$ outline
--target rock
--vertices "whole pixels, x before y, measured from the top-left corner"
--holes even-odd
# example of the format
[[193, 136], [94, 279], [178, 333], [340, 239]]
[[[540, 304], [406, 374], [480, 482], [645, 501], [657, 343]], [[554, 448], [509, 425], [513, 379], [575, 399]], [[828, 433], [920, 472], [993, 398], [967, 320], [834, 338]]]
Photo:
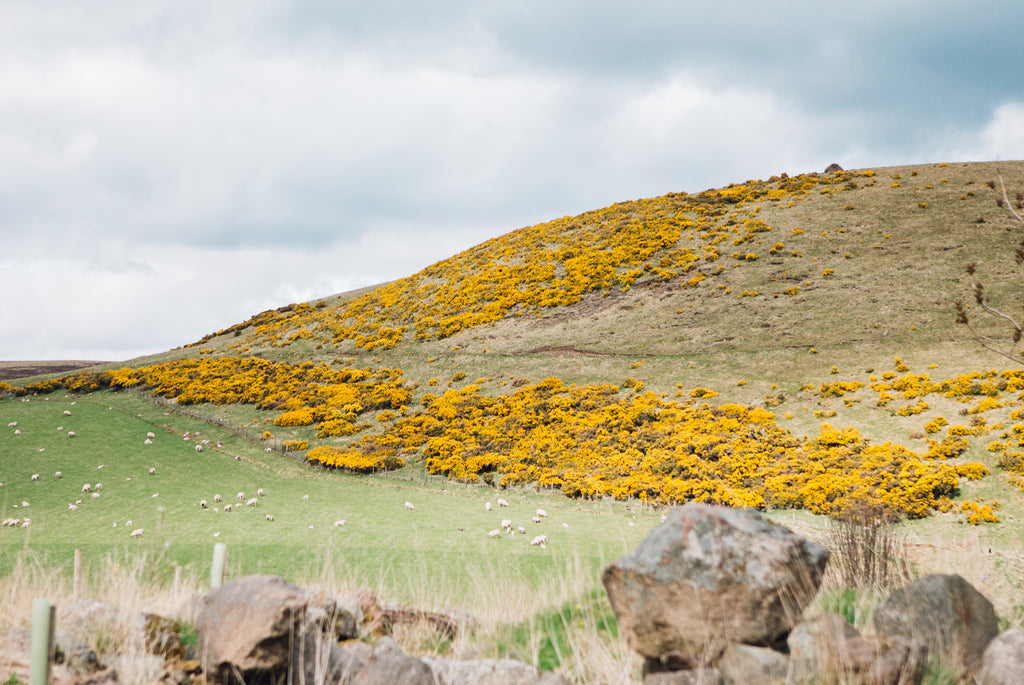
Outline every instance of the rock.
[[553, 674], [539, 675], [534, 667], [523, 662], [511, 659], [451, 660], [433, 657], [425, 657], [421, 660], [431, 668], [438, 682], [448, 685], [540, 685], [543, 678], [548, 677], [543, 682], [553, 685], [562, 677]]
[[1005, 685], [1020, 684], [1024, 671], [1024, 629], [1014, 628], [1003, 632], [991, 641], [984, 651], [980, 667], [976, 676], [977, 685]]
[[894, 592], [875, 610], [874, 623], [876, 633], [885, 639], [900, 636], [919, 639], [924, 642], [930, 654], [955, 671], [963, 679], [977, 670], [986, 646], [998, 633], [998, 622], [992, 604], [959, 575], [936, 575], [923, 577]]
[[719, 670], [726, 680], [735, 683], [758, 683], [764, 685], [785, 685], [789, 664], [786, 656], [770, 648], [734, 643], [726, 648], [717, 664]]
[[207, 678], [214, 683], [237, 683], [240, 677], [245, 683], [273, 682], [283, 677], [310, 679], [317, 676], [329, 678], [347, 664], [334, 636], [339, 626], [332, 619], [335, 607], [315, 590], [310, 594], [276, 576], [249, 576], [226, 584], [209, 593], [196, 621], [201, 658]]
[[356, 638], [359, 634], [359, 626], [362, 620], [362, 614], [358, 598], [335, 598], [328, 588], [321, 586], [309, 586], [305, 590], [308, 601], [307, 611], [311, 620], [319, 622], [323, 627], [323, 632], [334, 635], [338, 642]]
[[786, 636], [817, 591], [830, 552], [823, 547], [769, 522], [753, 511], [690, 503], [673, 511], [632, 553], [613, 562], [604, 571], [603, 582], [623, 634], [632, 648], [647, 658], [692, 665], [712, 664], [731, 641], [769, 647]]
[[149, 652], [167, 659], [184, 660], [185, 654], [185, 649], [180, 637], [182, 626], [181, 622], [154, 614], [146, 614], [141, 615], [146, 637], [146, 647]]
[[923, 675], [927, 657], [927, 649], [922, 642], [900, 636], [881, 641], [861, 635], [841, 617], [834, 615], [823, 615], [797, 625], [791, 633], [787, 641], [790, 651], [787, 683], [797, 684], [827, 682], [841, 682], [850, 684], [879, 685], [919, 683]]
[[377, 644], [364, 667], [355, 672], [350, 685], [390, 685], [398, 683], [405, 685], [437, 685], [433, 672], [427, 664], [420, 660], [405, 654], [390, 637], [384, 637]]
[[727, 681], [719, 670], [714, 668], [698, 668], [690, 670], [667, 671], [649, 674], [643, 680], [644, 685], [726, 685]]

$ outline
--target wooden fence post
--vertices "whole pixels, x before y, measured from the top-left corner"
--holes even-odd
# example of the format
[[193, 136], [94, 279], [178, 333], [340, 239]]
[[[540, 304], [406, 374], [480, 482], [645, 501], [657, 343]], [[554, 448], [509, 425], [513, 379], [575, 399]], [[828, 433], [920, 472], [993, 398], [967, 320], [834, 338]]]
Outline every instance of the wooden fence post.
[[226, 545], [223, 543], [216, 543], [214, 547], [214, 552], [211, 570], [211, 574], [210, 585], [211, 589], [219, 588], [223, 582], [226, 553]]

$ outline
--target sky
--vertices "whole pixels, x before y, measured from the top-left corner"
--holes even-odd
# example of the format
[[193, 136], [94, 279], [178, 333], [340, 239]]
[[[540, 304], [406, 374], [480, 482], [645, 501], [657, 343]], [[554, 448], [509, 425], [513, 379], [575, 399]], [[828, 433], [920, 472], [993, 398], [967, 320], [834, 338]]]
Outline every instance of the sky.
[[187, 344], [261, 311], [400, 278], [493, 237], [515, 229], [637, 198], [704, 190], [750, 179], [822, 170], [834, 161], [847, 168], [1024, 158], [1024, 17], [1016, 0], [811, 2], [538, 0], [347, 1], [221, 0], [0, 0], [0, 360], [80, 359], [121, 361]]

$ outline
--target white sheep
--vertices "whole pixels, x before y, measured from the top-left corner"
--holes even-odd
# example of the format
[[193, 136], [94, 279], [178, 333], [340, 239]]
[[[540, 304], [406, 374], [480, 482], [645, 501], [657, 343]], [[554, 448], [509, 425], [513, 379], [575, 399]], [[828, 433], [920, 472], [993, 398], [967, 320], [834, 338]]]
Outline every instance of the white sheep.
[[539, 517], [535, 516], [531, 518], [531, 521], [534, 523], [540, 523], [541, 521], [541, 519]]
[[526, 529], [524, 527], [520, 526], [517, 529], [520, 534], [524, 534], [526, 533]]
[[251, 498], [246, 501], [246, 506], [252, 506], [254, 507], [258, 505], [258, 498], [253, 497], [255, 498]]
[[64, 410], [63, 415], [66, 416], [71, 416], [71, 411], [69, 410]]
[[489, 501], [485, 503], [485, 507], [484, 507], [487, 512], [490, 512], [492, 508], [492, 504]]
[[156, 471], [155, 468], [150, 468], [148, 471], [149, 475], [155, 475]]
[[8, 427], [11, 428], [16, 427], [18, 423], [17, 421], [13, 421], [8, 424]]
[[497, 501], [497, 506], [500, 507], [509, 507], [509, 505], [508, 501], [503, 498], [498, 498]]
[[28, 527], [30, 524], [30, 519], [28, 518], [24, 518], [21, 524], [21, 528]]
[[203, 446], [200, 444], [196, 444], [195, 447], [195, 452], [198, 452], [196, 453], [202, 452]]
[[530, 546], [538, 546], [545, 547], [547, 543], [547, 539], [546, 535], [538, 535], [530, 542]]
[[218, 538], [220, 536], [220, 532], [215, 532], [213, 535], [213, 537]]
[[341, 527], [345, 525], [347, 521], [345, 519], [335, 520], [334, 525], [337, 527]]
[[232, 505], [230, 504], [225, 504], [224, 507], [224, 512], [231, 512], [232, 510]]
[[490, 538], [496, 538], [500, 537], [501, 531], [498, 529], [494, 529], [487, 533], [487, 537]]
[[32, 474], [30, 478], [31, 481], [38, 481], [40, 477], [41, 476], [37, 473], [33, 474]]
[[60, 471], [56, 471], [54, 475], [56, 479], [61, 479], [62, 475], [62, 472]]
[[501, 522], [501, 529], [511, 533], [512, 527], [512, 521], [508, 519], [503, 519]]
[[22, 501], [21, 503], [21, 507], [23, 508], [27, 508], [30, 507], [30, 503], [27, 501]]
[[100, 497], [100, 493], [98, 492], [95, 492], [91, 493], [91, 498], [93, 498], [95, 499]]
[[133, 523], [133, 520], [127, 520], [124, 525], [127, 529], [128, 528], [132, 527]]
[[90, 484], [86, 483], [87, 484], [84, 484], [81, 491], [83, 494], [91, 492], [92, 488]]
[[68, 507], [70, 511], [76, 511], [78, 510], [78, 506], [75, 504], [73, 504], [69, 503]]
[[67, 437], [72, 438], [74, 438], [76, 435], [74, 431], [68, 431], [67, 436]]
[[93, 489], [98, 492], [101, 490], [102, 490], [102, 483], [96, 483]]
[[414, 510], [415, 508], [414, 504], [408, 501], [407, 500], [404, 504], [405, 509], [408, 510]]
[[309, 496], [308, 494], [304, 494], [302, 498], [303, 501], [309, 501]]
[[274, 519], [273, 515], [267, 513], [265, 517], [267, 521], [274, 521]]
[[16, 429], [15, 428], [14, 435], [21, 435], [21, 433], [20, 429]]
[[259, 488], [257, 491], [257, 496], [259, 497], [263, 497], [264, 495], [264, 490], [263, 488]]
[[219, 503], [220, 502], [222, 501], [222, 498], [220, 494], [215, 494], [214, 497], [214, 501]]
[[151, 432], [147, 432], [147, 436], [145, 436], [149, 439], [153, 439], [156, 437], [155, 433]]
[[536, 511], [537, 516], [542, 518], [548, 516], [547, 512], [543, 509], [539, 508]]
[[207, 500], [206, 499], [202, 499], [200, 502], [200, 507], [203, 508], [207, 508], [208, 504]]
[[130, 537], [135, 538], [140, 538], [142, 537], [144, 533], [144, 529], [140, 528], [136, 529], [135, 529], [130, 533]]
[[144, 445], [149, 445], [153, 444], [153, 440], [149, 438], [146, 438], [144, 441]]
[[244, 501], [245, 500], [245, 496], [244, 492], [240, 491], [241, 492], [238, 492], [236, 496], [236, 500], [240, 501]]

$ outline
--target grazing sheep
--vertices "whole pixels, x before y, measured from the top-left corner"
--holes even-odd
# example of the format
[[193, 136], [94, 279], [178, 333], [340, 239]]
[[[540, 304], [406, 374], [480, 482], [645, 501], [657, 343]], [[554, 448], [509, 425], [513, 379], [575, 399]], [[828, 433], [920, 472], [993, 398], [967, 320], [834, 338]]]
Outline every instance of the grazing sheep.
[[252, 506], [254, 507], [258, 505], [258, 498], [254, 498], [247, 499], [245, 507], [246, 506]]
[[18, 422], [17, 421], [13, 421], [8, 424], [8, 427], [11, 428], [16, 427]]
[[69, 410], [64, 410], [63, 415], [66, 416], [71, 416], [71, 411]]
[[547, 539], [546, 535], [538, 535], [530, 542], [530, 546], [538, 546], [545, 547], [547, 543]]
[[498, 529], [494, 529], [487, 533], [487, 537], [490, 538], [496, 538], [500, 537], [501, 531]]
[[232, 505], [230, 504], [225, 504], [224, 508], [224, 512], [231, 512], [232, 510]]
[[26, 518], [25, 517], [22, 522], [20, 527], [25, 528], [23, 527], [28, 527], [30, 524], [30, 519]]
[[264, 490], [263, 488], [259, 488], [257, 491], [257, 496], [259, 497], [263, 497], [264, 495]]
[[540, 523], [541, 521], [541, 519], [539, 517], [535, 516], [531, 518], [531, 519], [533, 523]]
[[142, 537], [144, 533], [144, 529], [141, 528], [133, 530], [130, 534], [130, 537], [135, 538], [140, 538]]
[[100, 497], [100, 493], [98, 492], [93, 492], [91, 495], [91, 497], [95, 499]]
[[94, 487], [93, 489], [98, 492], [99, 491], [102, 489], [102, 483], [97, 483]]
[[524, 534], [526, 533], [526, 529], [524, 527], [520, 526], [517, 529], [520, 534]]
[[509, 507], [509, 505], [508, 501], [502, 498], [498, 498], [497, 501], [497, 506], [500, 507]]
[[155, 475], [156, 471], [155, 468], [150, 468], [148, 471], [149, 475]]
[[406, 501], [404, 504], [405, 509], [408, 510], [414, 510], [415, 508], [412, 502]]
[[491, 501], [490, 503], [489, 501], [485, 503], [485, 510], [489, 512], [490, 512], [492, 508]]
[[219, 513], [219, 508], [215, 507], [212, 510], [214, 514]]
[[151, 432], [147, 432], [147, 436], [145, 436], [149, 439], [153, 439], [156, 437], [155, 433]]
[[200, 453], [198, 452], [202, 452], [203, 447], [201, 444], [197, 444], [196, 446], [195, 444], [195, 452]]
[[273, 515], [267, 513], [265, 517], [267, 521], [274, 521], [274, 519]]
[[36, 474], [32, 474], [30, 478], [31, 481], [38, 481], [40, 477], [38, 473], [34, 473]]
[[309, 501], [309, 495], [307, 494], [302, 497], [303, 501]]
[[126, 526], [124, 527], [131, 527], [133, 524], [133, 520], [127, 520], [124, 525]]
[[21, 519], [17, 518], [10, 517], [4, 519], [2, 523], [3, 527], [17, 527], [21, 524]]
[[87, 483], [83, 485], [81, 492], [83, 493], [87, 493], [91, 492], [91, 488], [92, 489], [90, 484]]
[[501, 529], [511, 533], [512, 527], [512, 521], [508, 519], [503, 519], [501, 522]]
[[72, 438], [74, 438], [76, 435], [74, 431], [68, 431], [67, 436], [67, 437]]
[[71, 504], [69, 503], [68, 507], [70, 511], [76, 511], [78, 510], [78, 506], [75, 504]]
[[62, 476], [62, 472], [60, 471], [56, 471], [54, 475], [56, 479], [60, 479]]
[[336, 520], [333, 524], [337, 527], [341, 527], [345, 525], [347, 521], [344, 519], [340, 519], [342, 520]]
[[200, 507], [203, 508], [207, 508], [208, 504], [207, 500], [206, 499], [202, 499], [200, 502]]
[[20, 435], [21, 433], [20, 429], [15, 429], [14, 434], [15, 435]]
[[547, 512], [543, 509], [538, 508], [536, 511], [537, 516], [542, 518], [548, 516]]
[[21, 507], [23, 508], [27, 508], [30, 507], [30, 503], [27, 501], [22, 501], [21, 503]]
[[245, 496], [244, 492], [239, 491], [236, 496], [236, 500], [240, 501], [244, 501], [245, 500]]
[[214, 497], [214, 501], [217, 502], [221, 502], [222, 498], [220, 494], [215, 494]]
[[149, 445], [153, 444], [153, 440], [148, 438], [144, 440], [144, 445]]

